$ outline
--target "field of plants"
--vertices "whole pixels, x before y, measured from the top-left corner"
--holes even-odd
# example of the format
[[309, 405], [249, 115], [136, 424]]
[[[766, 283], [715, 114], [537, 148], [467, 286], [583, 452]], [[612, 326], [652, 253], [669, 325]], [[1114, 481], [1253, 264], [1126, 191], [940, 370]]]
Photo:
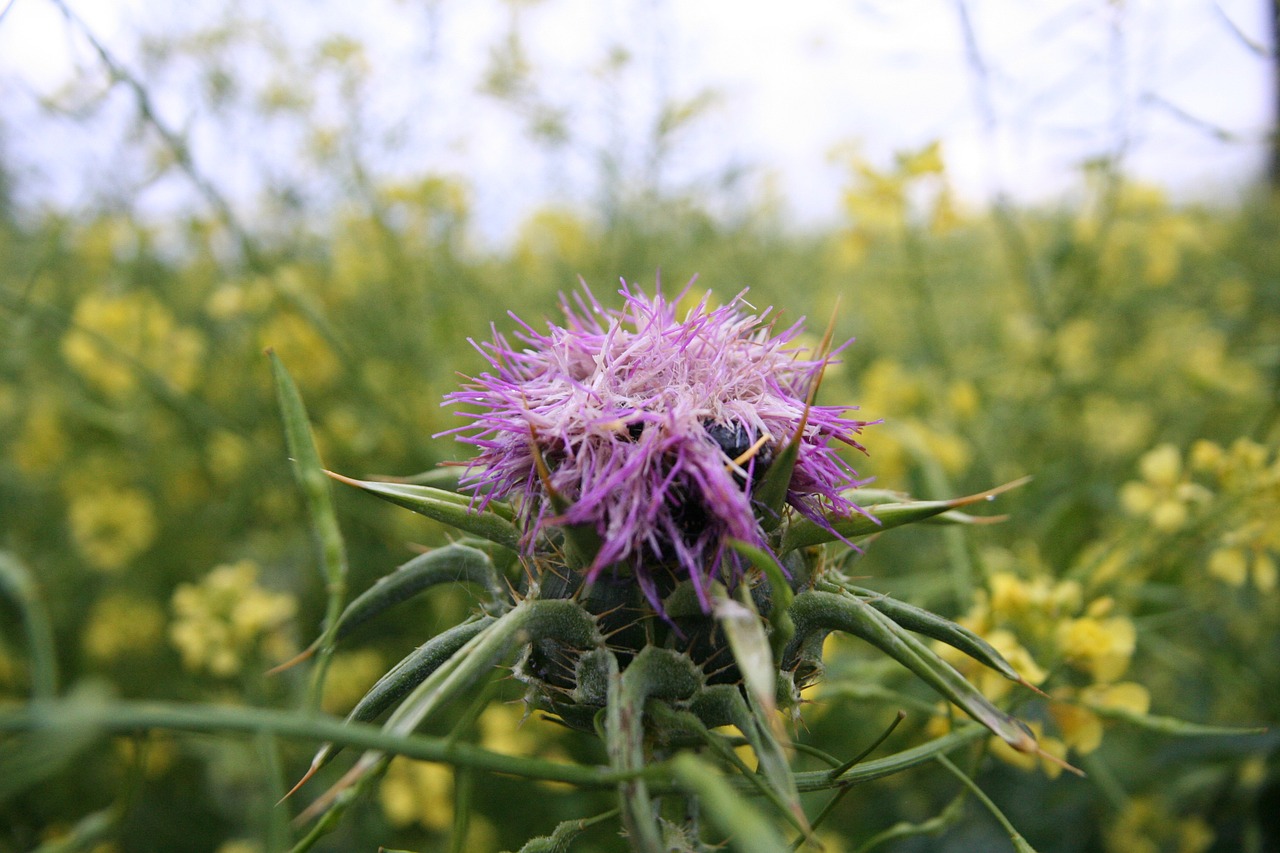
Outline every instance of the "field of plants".
[[[993, 737], [953, 753], [955, 774], [936, 762], [851, 787], [814, 831], [824, 851], [1020, 850], [1191, 853], [1280, 850], [1280, 380], [1280, 211], [1263, 199], [1220, 208], [1172, 205], [1157, 191], [1102, 172], [1086, 176], [1084, 197], [1071, 209], [966, 211], [952, 201], [940, 152], [933, 146], [886, 163], [847, 162], [844, 223], [824, 233], [799, 233], [766, 205], [726, 220], [685, 197], [636, 202], [605, 219], [562, 208], [537, 211], [506, 248], [477, 247], [465, 186], [442, 176], [388, 187], [304, 233], [255, 239], [210, 218], [150, 225], [125, 215], [10, 214], [0, 225], [0, 799], [0, 850], [273, 852], [293, 848], [310, 830], [290, 823], [324, 785], [276, 804], [306, 769], [320, 740], [254, 728], [249, 709], [272, 709], [305, 721], [312, 664], [267, 675], [321, 634], [329, 601], [311, 519], [292, 472], [267, 347], [297, 381], [324, 467], [356, 477], [421, 474], [472, 452], [442, 433], [460, 422], [442, 398], [487, 366], [468, 341], [515, 328], [511, 311], [538, 328], [581, 277], [603, 304], [617, 306], [618, 278], [673, 297], [696, 275], [687, 306], [704, 293], [780, 310], [785, 324], [805, 316], [814, 348], [834, 316], [834, 340], [857, 339], [826, 372], [818, 403], [858, 405], [868, 454], [846, 457], [874, 486], [930, 499], [970, 494], [1030, 476], [1030, 481], [974, 511], [1004, 520], [966, 527], [914, 526], [867, 538], [846, 572], [862, 586], [945, 615], [979, 634], [1046, 695], [1024, 691], [958, 656], [952, 662], [993, 701], [1027, 721], [1049, 757], [1014, 753]], [[593, 817], [570, 849], [609, 851], [622, 846], [609, 792], [400, 757], [352, 803], [314, 850], [513, 850], [569, 821]], [[826, 681], [809, 689], [794, 736], [796, 768], [818, 768], [806, 747], [846, 760], [870, 745], [905, 711], [881, 752], [897, 752], [946, 732], [953, 716], [938, 695], [865, 643], [845, 637], [828, 644]], [[320, 712], [341, 718], [396, 661], [470, 612], [474, 596], [456, 583], [415, 598], [342, 640], [328, 664]], [[593, 766], [609, 763], [599, 740], [523, 712], [521, 685], [499, 670], [430, 732], [506, 754]], [[443, 525], [340, 486], [332, 494], [348, 566], [348, 600], [421, 550], [450, 541]], [[202, 722], [146, 721], [148, 703], [204, 709]], [[34, 707], [60, 721], [47, 729], [20, 723]], [[138, 714], [136, 727], [104, 724], [114, 710]], [[831, 794], [802, 795], [812, 821]], [[331, 783], [352, 760], [341, 755], [327, 771]]]

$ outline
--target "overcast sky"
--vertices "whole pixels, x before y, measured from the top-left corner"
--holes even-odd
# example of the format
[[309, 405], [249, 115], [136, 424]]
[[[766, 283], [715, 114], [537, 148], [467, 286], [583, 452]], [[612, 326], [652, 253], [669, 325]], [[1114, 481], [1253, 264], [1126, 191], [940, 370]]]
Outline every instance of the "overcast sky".
[[[599, 177], [599, 154], [608, 151], [626, 171], [643, 172], [650, 152], [645, 137], [660, 104], [712, 91], [713, 107], [676, 140], [659, 179], [666, 188], [709, 182], [729, 169], [745, 170], [749, 190], [771, 183], [784, 195], [797, 222], [818, 224], [836, 215], [842, 174], [829, 155], [839, 145], [855, 143], [874, 161], [887, 164], [893, 152], [940, 139], [952, 178], [964, 198], [977, 202], [1000, 190], [1029, 201], [1056, 199], [1078, 187], [1080, 162], [1123, 151], [1127, 171], [1184, 197], [1233, 195], [1261, 170], [1273, 103], [1267, 59], [1249, 47], [1267, 44], [1266, 4], [1260, 0], [970, 0], [965, 4], [973, 40], [967, 42], [958, 3], [951, 0], [811, 0], [783, 5], [762, 0], [554, 0], [519, 4], [518, 18], [541, 97], [566, 115], [580, 144], [555, 151], [535, 150], [524, 136], [521, 116], [477, 91], [493, 51], [511, 24], [512, 7], [500, 2], [365, 0], [361, 3], [281, 1], [257, 10], [292, 44], [307, 45], [335, 32], [353, 35], [367, 44], [372, 79], [360, 119], [373, 137], [395, 141], [376, 149], [377, 168], [390, 175], [439, 170], [466, 176], [472, 186], [480, 225], [491, 236], [505, 234], [531, 207], [548, 200], [588, 202]], [[42, 116], [38, 100], [93, 70], [98, 60], [48, 0], [15, 0], [0, 23], [0, 102], [6, 159], [17, 165], [25, 196], [84, 204], [121, 159], [121, 120], [111, 125], [110, 112], [133, 115], [127, 92], [86, 123], [52, 121]], [[157, 80], [157, 101], [171, 126], [191, 132], [196, 160], [238, 204], [250, 206], [263, 173], [292, 169], [297, 141], [229, 123], [207, 123], [183, 92]], [[225, 4], [172, 4], [151, 0], [67, 0], [117, 58], [144, 78], [137, 33], [190, 28]], [[619, 45], [633, 57], [626, 73], [606, 80], [597, 72], [610, 50]], [[152, 187], [143, 209], [181, 203], [186, 189]]]

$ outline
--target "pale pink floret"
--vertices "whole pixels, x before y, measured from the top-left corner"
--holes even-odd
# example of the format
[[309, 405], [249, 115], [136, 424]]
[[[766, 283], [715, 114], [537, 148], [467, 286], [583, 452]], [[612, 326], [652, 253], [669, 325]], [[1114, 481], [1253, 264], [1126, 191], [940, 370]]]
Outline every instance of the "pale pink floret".
[[[709, 584], [716, 579], [732, 586], [743, 570], [724, 542], [731, 537], [767, 547], [751, 494], [771, 459], [795, 434], [805, 414], [806, 397], [823, 366], [791, 345], [801, 329], [799, 323], [775, 334], [769, 310], [751, 315], [743, 293], [721, 308], [711, 309], [708, 295], [681, 320], [660, 293], [652, 298], [622, 283], [623, 308], [604, 309], [584, 287], [571, 304], [562, 302], [566, 324], [541, 333], [516, 318], [518, 348], [494, 330], [492, 342], [477, 346], [492, 368], [446, 398], [475, 408], [469, 425], [452, 431], [481, 451], [469, 464], [462, 482], [485, 502], [510, 498], [520, 510], [530, 550], [547, 525], [588, 525], [600, 535], [602, 548], [587, 572], [589, 582], [603, 571], [631, 573], [660, 613], [660, 577], [690, 578], [705, 609], [709, 606]], [[796, 511], [818, 522], [862, 511], [841, 494], [857, 482], [855, 472], [835, 453], [834, 441], [862, 450], [855, 437], [866, 423], [844, 417], [853, 408], [814, 406], [810, 410], [786, 500]], [[556, 514], [535, 465], [534, 442], [550, 469], [550, 486], [572, 504], [563, 515]], [[737, 438], [728, 449], [735, 456], [764, 434], [770, 437], [764, 448], [739, 465], [734, 465], [723, 440]]]

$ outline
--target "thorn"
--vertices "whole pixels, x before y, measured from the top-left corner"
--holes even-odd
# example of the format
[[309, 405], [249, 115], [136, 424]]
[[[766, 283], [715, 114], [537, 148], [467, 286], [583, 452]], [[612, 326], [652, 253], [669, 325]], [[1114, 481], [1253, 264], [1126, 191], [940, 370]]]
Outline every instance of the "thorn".
[[314, 801], [294, 819], [295, 825], [304, 825], [317, 817], [334, 803], [337, 798], [347, 789], [365, 775], [368, 769], [359, 762], [327, 791]]
[[328, 749], [328, 744], [313, 761], [310, 767], [302, 777], [275, 805], [280, 806], [302, 787], [319, 770], [322, 765], [322, 757]]
[[997, 496], [1013, 489], [1021, 487], [1032, 480], [1032, 476], [1028, 475], [985, 491], [971, 495], [953, 499], [944, 502], [953, 507], [960, 507], [979, 502], [993, 499]]
[[1037, 686], [1026, 680], [1025, 677], [1020, 676], [1016, 683], [1031, 690], [1047, 700], [1052, 698], [1044, 691]]
[[314, 643], [294, 657], [267, 670], [264, 674], [269, 677], [276, 675], [291, 668], [296, 665], [312, 657], [317, 649], [317, 645]]
[[323, 473], [336, 481], [359, 488], [363, 488], [361, 481], [346, 476], [327, 469], [322, 469]]
[[1073, 774], [1081, 778], [1087, 778], [1087, 774], [1082, 770], [1076, 767], [1063, 759], [1053, 755], [1038, 746], [1037, 745], [1035, 752], [1041, 759], [1057, 766], [1064, 770]]

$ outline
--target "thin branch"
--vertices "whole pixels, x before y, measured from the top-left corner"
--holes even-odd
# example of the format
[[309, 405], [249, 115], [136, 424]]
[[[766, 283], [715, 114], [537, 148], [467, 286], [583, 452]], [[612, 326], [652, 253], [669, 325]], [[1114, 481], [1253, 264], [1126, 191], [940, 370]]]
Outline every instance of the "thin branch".
[[261, 267], [261, 253], [246, 229], [240, 224], [229, 202], [216, 186], [201, 173], [194, 161], [187, 141], [162, 120], [145, 85], [123, 65], [97, 37], [84, 21], [71, 10], [64, 0], [50, 0], [70, 25], [81, 33], [96, 53], [114, 81], [124, 84], [133, 94], [141, 118], [154, 129], [173, 156], [174, 160], [204, 199], [213, 209], [233, 235], [245, 260], [254, 268]]
[[1263, 59], [1277, 59], [1277, 49], [1269, 48], [1263, 43], [1252, 38], [1241, 29], [1222, 7], [1220, 3], [1214, 2], [1211, 7], [1221, 20], [1243, 46], [1252, 53]]

